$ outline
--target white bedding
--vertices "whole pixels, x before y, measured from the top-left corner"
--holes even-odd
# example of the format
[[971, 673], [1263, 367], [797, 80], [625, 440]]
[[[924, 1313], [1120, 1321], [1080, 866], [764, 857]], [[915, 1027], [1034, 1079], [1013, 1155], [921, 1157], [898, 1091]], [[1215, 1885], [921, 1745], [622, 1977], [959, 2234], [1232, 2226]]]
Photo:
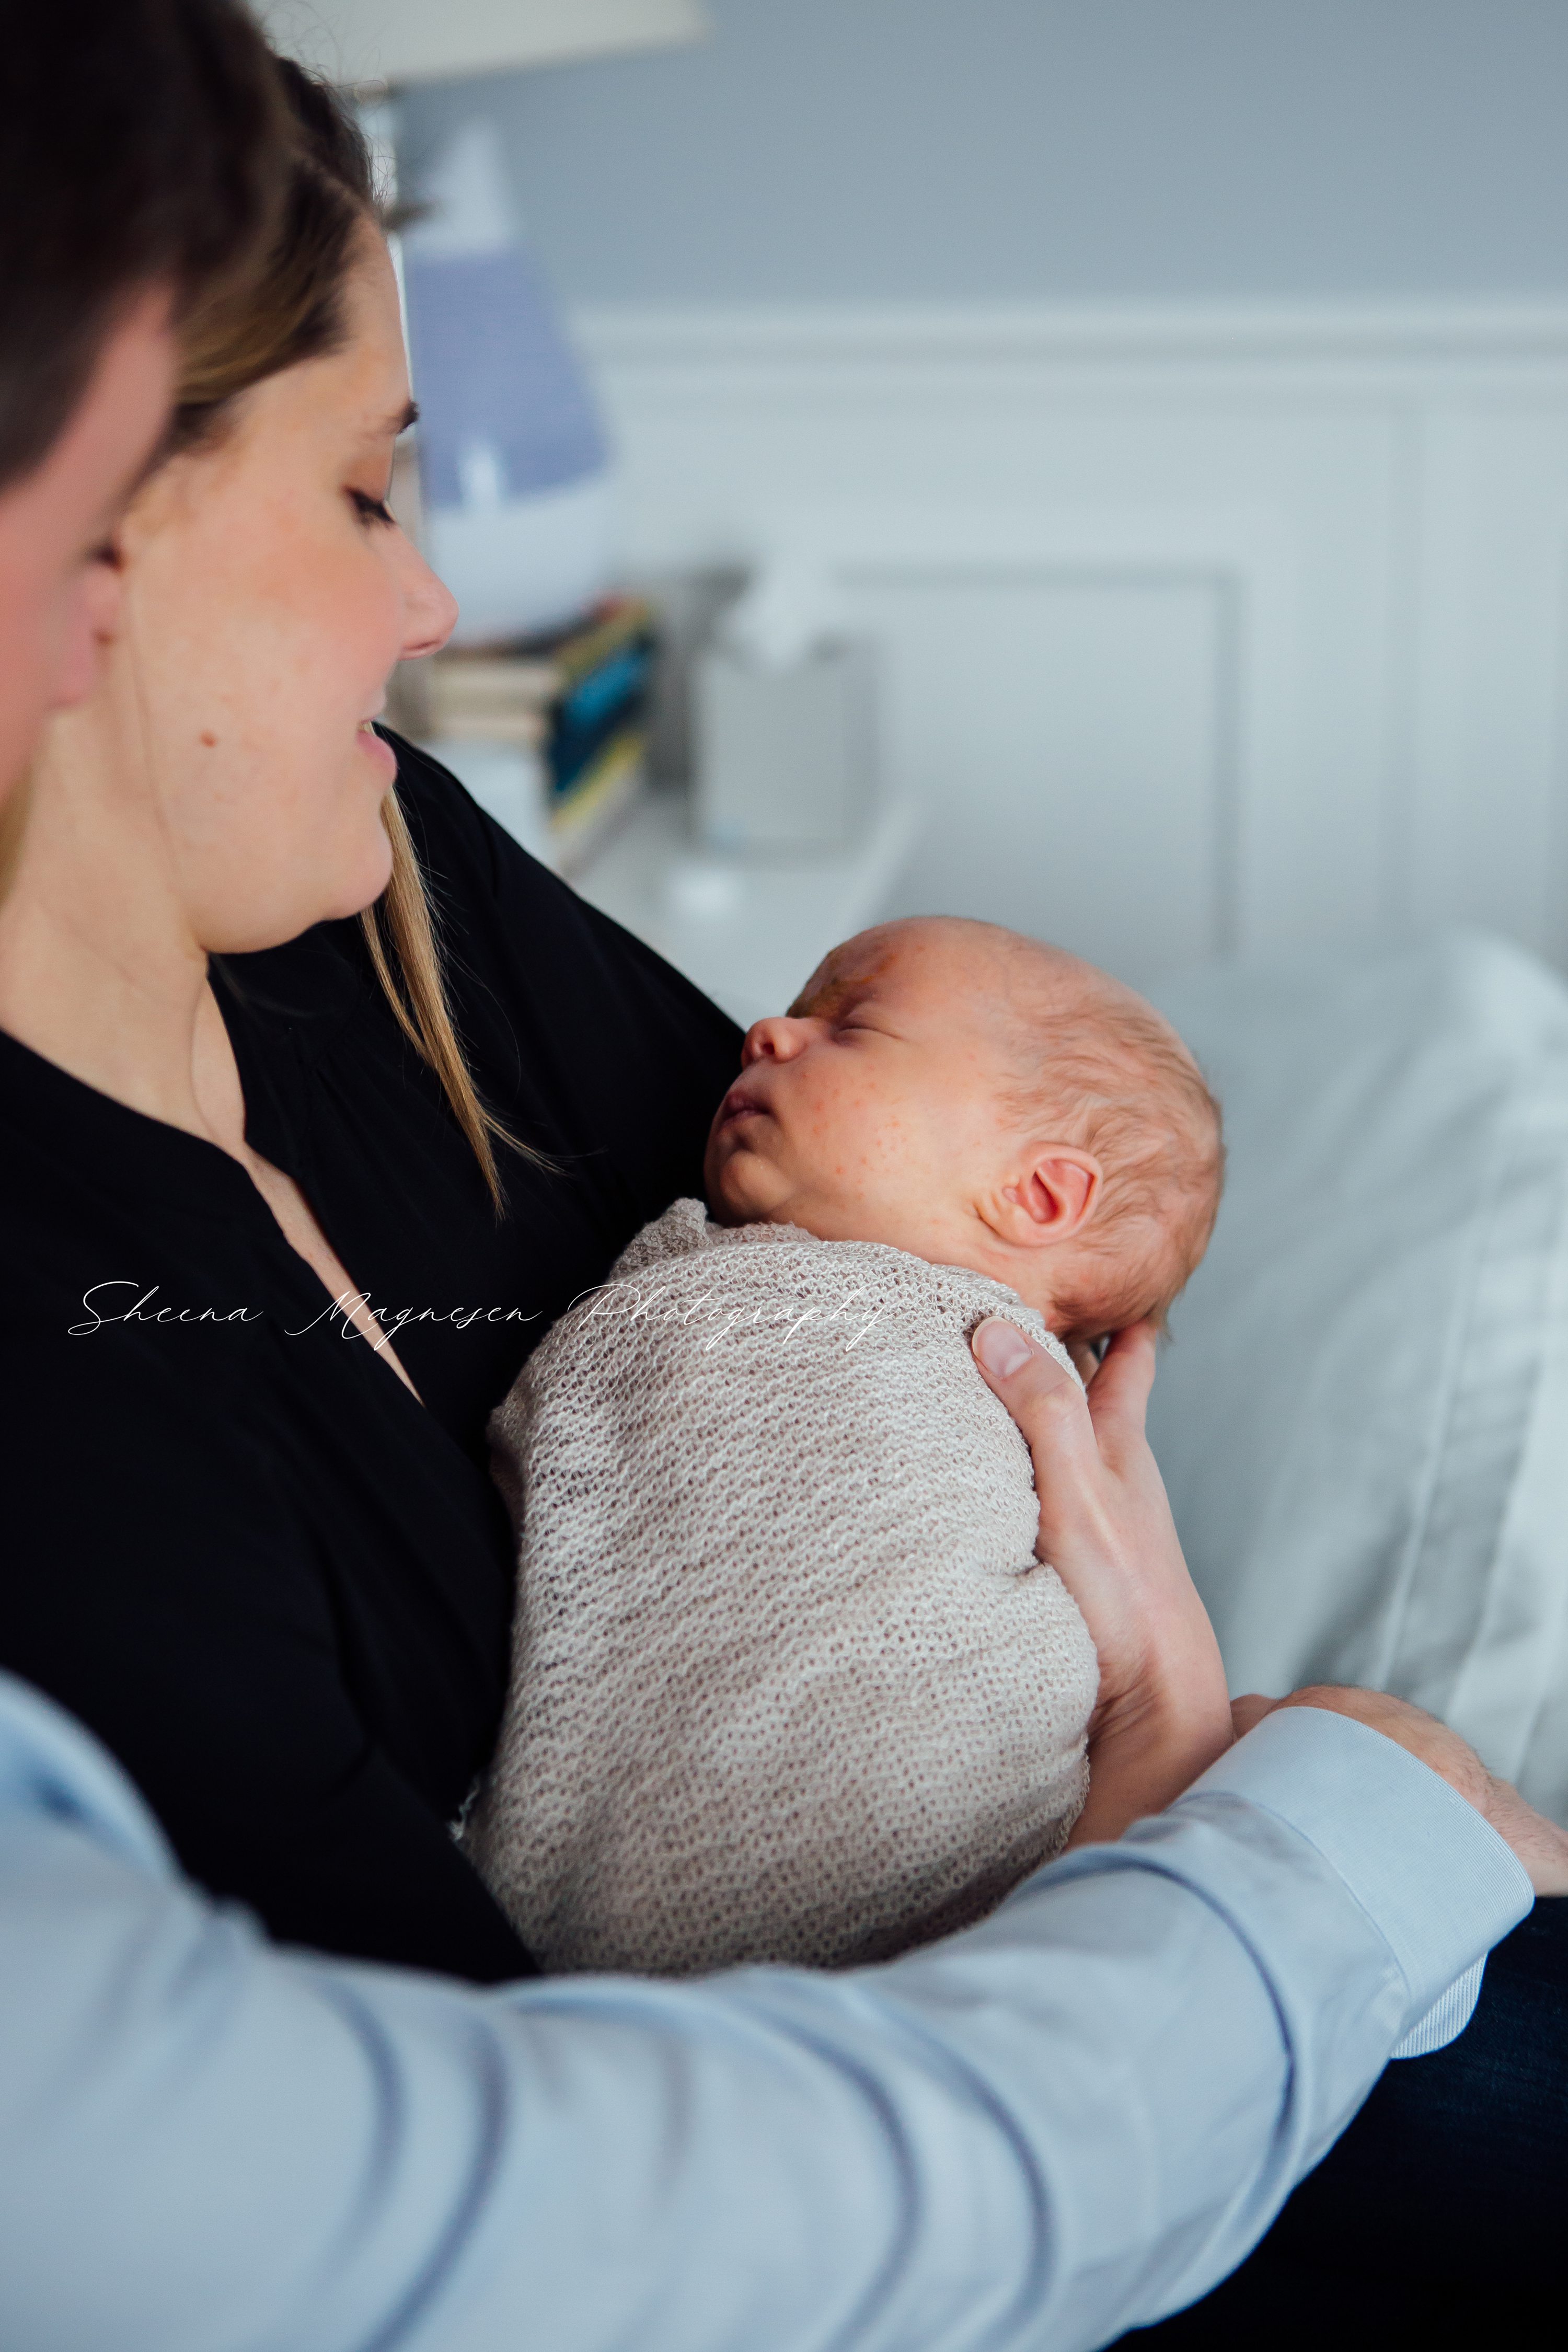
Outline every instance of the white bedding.
[[1405, 1695], [1447, 1718], [1543, 1809], [1568, 1822], [1568, 987], [1542, 966], [1496, 941], [1464, 937], [1359, 964], [1328, 961], [1213, 971], [1166, 988], [1159, 1001], [1189, 1039], [1225, 1101], [1232, 1154], [1227, 1194], [1210, 1254], [1176, 1311], [1152, 1409], [1152, 1430], [1191, 1563], [1218, 1630], [1233, 1687], [1279, 1691], [1315, 1678], [1371, 1684]]

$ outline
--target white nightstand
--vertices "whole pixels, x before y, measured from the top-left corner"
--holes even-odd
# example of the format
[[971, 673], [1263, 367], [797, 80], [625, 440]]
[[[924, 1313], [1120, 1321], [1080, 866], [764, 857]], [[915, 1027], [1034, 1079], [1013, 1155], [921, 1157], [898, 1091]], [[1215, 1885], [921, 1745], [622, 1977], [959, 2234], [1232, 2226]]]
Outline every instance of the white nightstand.
[[687, 834], [685, 800], [674, 794], [657, 793], [645, 800], [574, 884], [582, 895], [663, 954], [742, 1024], [785, 1009], [828, 947], [881, 919], [919, 833], [918, 814], [908, 803], [896, 803], [883, 811], [866, 840], [852, 851], [773, 862], [731, 860], [694, 847]]

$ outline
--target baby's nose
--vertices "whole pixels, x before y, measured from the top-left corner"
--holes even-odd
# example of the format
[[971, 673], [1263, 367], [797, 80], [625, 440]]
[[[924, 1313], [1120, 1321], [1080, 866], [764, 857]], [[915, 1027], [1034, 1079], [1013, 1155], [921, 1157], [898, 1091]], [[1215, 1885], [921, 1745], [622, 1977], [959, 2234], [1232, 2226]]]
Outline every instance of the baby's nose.
[[752, 1024], [743, 1042], [742, 1065], [747, 1066], [762, 1059], [786, 1061], [797, 1055], [810, 1041], [816, 1024], [805, 1019], [786, 1015], [768, 1017]]

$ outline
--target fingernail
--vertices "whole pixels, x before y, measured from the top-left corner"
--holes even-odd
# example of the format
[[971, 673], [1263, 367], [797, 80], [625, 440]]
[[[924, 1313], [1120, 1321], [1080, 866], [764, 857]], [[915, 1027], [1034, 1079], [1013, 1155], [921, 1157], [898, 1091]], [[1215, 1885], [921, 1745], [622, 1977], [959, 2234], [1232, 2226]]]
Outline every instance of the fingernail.
[[994, 1377], [1005, 1379], [1016, 1373], [1029, 1361], [1032, 1351], [1027, 1341], [1015, 1326], [1001, 1318], [990, 1318], [981, 1324], [973, 1336], [972, 1346], [976, 1358]]

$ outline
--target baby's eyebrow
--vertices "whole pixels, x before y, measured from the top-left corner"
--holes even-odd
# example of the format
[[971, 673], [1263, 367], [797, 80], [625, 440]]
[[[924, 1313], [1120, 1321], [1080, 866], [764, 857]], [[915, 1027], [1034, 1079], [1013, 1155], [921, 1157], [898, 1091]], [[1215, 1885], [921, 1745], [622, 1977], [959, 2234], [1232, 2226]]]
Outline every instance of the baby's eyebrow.
[[810, 986], [798, 996], [789, 1009], [790, 1017], [822, 1017], [842, 1010], [845, 1003], [853, 998], [857, 983], [836, 976], [831, 976], [814, 988]]
[[789, 1008], [789, 1017], [825, 1017], [841, 1013], [849, 1004], [858, 1003], [873, 995], [898, 968], [895, 950], [883, 949], [868, 956], [858, 954], [846, 971], [834, 961], [842, 950], [832, 950]]

